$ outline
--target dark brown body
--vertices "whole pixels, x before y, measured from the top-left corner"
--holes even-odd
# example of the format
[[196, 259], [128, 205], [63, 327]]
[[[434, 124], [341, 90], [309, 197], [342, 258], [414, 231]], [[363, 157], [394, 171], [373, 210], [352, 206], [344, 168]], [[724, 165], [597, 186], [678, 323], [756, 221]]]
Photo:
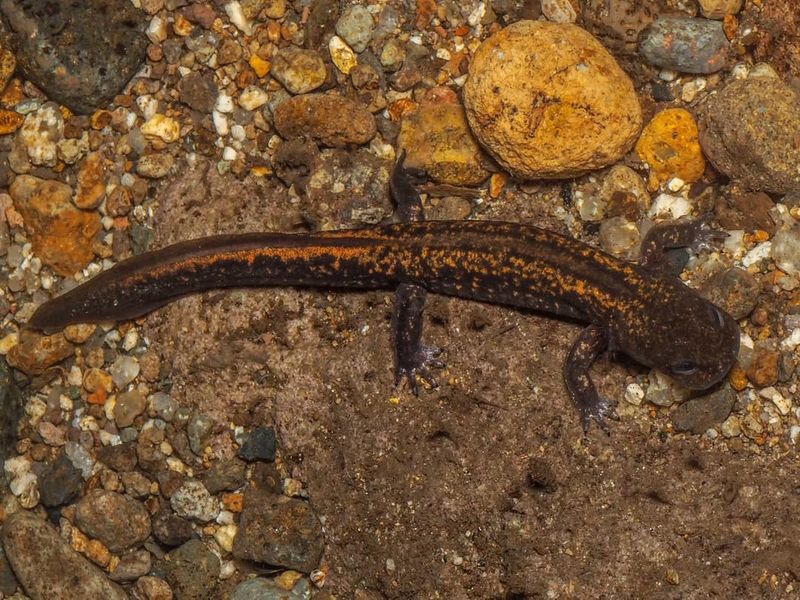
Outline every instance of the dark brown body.
[[124, 261], [87, 283], [41, 306], [29, 321], [32, 327], [50, 329], [77, 322], [122, 320], [137, 317], [179, 297], [211, 288], [284, 285], [365, 289], [393, 288], [402, 283], [414, 283], [431, 292], [549, 312], [598, 324], [606, 330], [609, 348], [626, 352], [641, 363], [678, 376], [669, 366], [688, 360], [703, 367], [681, 382], [696, 390], [713, 384], [726, 374], [738, 350], [738, 329], [731, 319], [678, 280], [617, 259], [594, 248], [558, 234], [527, 225], [499, 222], [444, 222], [430, 221], [314, 234], [261, 233], [211, 237], [174, 245]]

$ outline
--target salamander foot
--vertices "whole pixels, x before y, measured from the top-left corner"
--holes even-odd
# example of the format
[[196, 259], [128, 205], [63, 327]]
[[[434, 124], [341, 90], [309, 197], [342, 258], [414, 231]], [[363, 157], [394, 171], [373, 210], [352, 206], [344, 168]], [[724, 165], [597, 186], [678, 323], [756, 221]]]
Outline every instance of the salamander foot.
[[400, 385], [403, 379], [405, 379], [410, 389], [415, 396], [419, 394], [418, 378], [431, 388], [438, 388], [438, 383], [431, 373], [430, 369], [441, 369], [445, 367], [445, 363], [437, 358], [442, 354], [442, 349], [437, 347], [431, 347], [420, 344], [418, 350], [409, 357], [403, 357], [402, 362], [399, 359], [395, 371], [395, 385]]
[[610, 430], [606, 419], [619, 421], [619, 417], [615, 411], [615, 402], [598, 396], [592, 403], [582, 403], [578, 406], [584, 433], [587, 433], [592, 422], [594, 422], [608, 435], [610, 435]]

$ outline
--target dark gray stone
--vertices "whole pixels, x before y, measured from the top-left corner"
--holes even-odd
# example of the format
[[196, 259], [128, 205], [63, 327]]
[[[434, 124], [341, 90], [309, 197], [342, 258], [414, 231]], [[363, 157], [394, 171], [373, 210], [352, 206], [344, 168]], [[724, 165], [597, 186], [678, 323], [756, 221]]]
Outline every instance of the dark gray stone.
[[40, 502], [46, 507], [55, 507], [67, 504], [77, 496], [83, 483], [81, 472], [75, 467], [67, 456], [63, 453], [50, 464], [39, 477]]
[[308, 503], [283, 496], [270, 496], [258, 493], [255, 497], [246, 494], [245, 508], [241, 515], [239, 526], [232, 549], [233, 555], [239, 558], [265, 564], [285, 567], [305, 573], [309, 573], [318, 567], [324, 548], [324, 541], [320, 522]]
[[696, 398], [687, 401], [680, 405], [672, 414], [672, 421], [677, 431], [689, 431], [696, 434], [700, 434], [724, 421], [731, 414], [737, 396], [730, 386], [726, 386], [709, 395]]
[[276, 436], [274, 428], [270, 427], [257, 427], [248, 434], [246, 436], [239, 451], [239, 456], [248, 461], [261, 460], [271, 462], [275, 460], [277, 444]]
[[50, 98], [60, 102], [76, 112], [88, 114], [108, 103], [138, 71], [144, 60], [148, 41], [143, 32], [147, 25], [144, 13], [135, 9], [128, 0], [51, 0], [47, 2], [19, 0], [1, 0], [0, 7], [13, 33], [18, 67], [25, 76], [43, 90]]
[[236, 457], [229, 460], [223, 460], [214, 464], [209, 470], [199, 475], [200, 480], [212, 495], [222, 491], [233, 491], [243, 486], [245, 482], [245, 477], [246, 463]]
[[[4, 358], [0, 356], [0, 461], [4, 461], [10, 456], [16, 454], [15, 448], [17, 425], [22, 412], [19, 396], [19, 390], [11, 376], [11, 372]], [[3, 473], [3, 482], [6, 474]]]
[[189, 540], [193, 534], [193, 529], [190, 522], [167, 509], [158, 513], [153, 517], [152, 526], [152, 530], [155, 537], [158, 541], [166, 546], [173, 547], [183, 544]]
[[647, 62], [655, 66], [685, 73], [707, 74], [716, 72], [727, 66], [730, 45], [725, 35], [720, 21], [683, 17], [664, 17], [656, 20], [646, 32], [640, 45], [640, 50]]

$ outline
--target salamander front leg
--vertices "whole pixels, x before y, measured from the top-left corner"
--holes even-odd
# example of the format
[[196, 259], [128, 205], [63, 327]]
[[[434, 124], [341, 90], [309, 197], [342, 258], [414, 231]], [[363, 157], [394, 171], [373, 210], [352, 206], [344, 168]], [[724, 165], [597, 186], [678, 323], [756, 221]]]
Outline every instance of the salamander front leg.
[[680, 221], [655, 225], [646, 234], [641, 244], [639, 264], [651, 270], [661, 269], [667, 266], [665, 251], [669, 249], [690, 247], [696, 252], [709, 249], [714, 241], [724, 240], [727, 235], [724, 231], [714, 229], [711, 224], [714, 214], [708, 213], [695, 220]]
[[442, 353], [440, 348], [426, 346], [422, 342], [424, 299], [426, 292], [421, 286], [410, 284], [400, 284], [395, 295], [395, 308], [393, 317], [392, 328], [395, 356], [395, 385], [400, 384], [402, 379], [406, 379], [413, 393], [418, 396], [418, 387], [417, 376], [431, 387], [437, 387], [437, 383], [429, 369], [440, 369], [444, 367], [444, 363], [436, 358]]
[[596, 358], [607, 349], [608, 339], [605, 330], [596, 325], [589, 325], [580, 334], [569, 352], [564, 365], [564, 378], [568, 390], [579, 411], [584, 431], [587, 432], [590, 424], [594, 419], [604, 431], [608, 431], [604, 418], [615, 418], [613, 411], [613, 403], [600, 397], [590, 377], [589, 371]]

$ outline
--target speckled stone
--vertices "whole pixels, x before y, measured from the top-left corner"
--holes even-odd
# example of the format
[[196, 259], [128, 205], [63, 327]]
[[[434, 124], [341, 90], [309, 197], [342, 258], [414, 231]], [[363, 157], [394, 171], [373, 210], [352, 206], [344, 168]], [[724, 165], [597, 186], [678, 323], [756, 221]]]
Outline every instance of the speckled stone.
[[318, 567], [324, 547], [321, 524], [308, 503], [283, 496], [263, 496], [256, 502], [246, 500], [246, 506], [241, 515], [238, 531], [233, 546], [233, 553], [236, 557], [263, 563], [282, 566], [302, 572], [309, 573]]
[[145, 57], [147, 39], [143, 34], [147, 22], [143, 13], [126, 0], [86, 0], [77, 3], [70, 0], [51, 0], [44, 11], [44, 4], [19, 0], [4, 0], [0, 8], [16, 35], [18, 67], [25, 77], [37, 85], [51, 98], [57, 100], [77, 113], [89, 113], [110, 101], [139, 69]]
[[218, 93], [218, 87], [215, 82], [212, 73], [204, 71], [193, 71], [179, 81], [178, 85], [178, 89], [180, 96], [180, 100], [191, 108], [201, 113], [210, 114], [213, 109]]
[[718, 169], [745, 188], [782, 194], [800, 190], [800, 146], [797, 142], [800, 137], [800, 95], [791, 87], [774, 77], [752, 77], [733, 81], [702, 104], [698, 113], [701, 145], [706, 156]]
[[166, 546], [173, 547], [178, 546], [186, 542], [192, 537], [193, 531], [191, 523], [168, 510], [162, 510], [153, 517], [152, 527], [154, 535], [158, 541]]
[[167, 554], [162, 564], [166, 575], [166, 579], [172, 588], [177, 598], [184, 600], [214, 600], [218, 597], [216, 593], [217, 579], [220, 569], [220, 559], [199, 540], [191, 540]]
[[724, 309], [735, 319], [740, 319], [748, 315], [755, 308], [761, 290], [761, 286], [757, 278], [745, 271], [736, 267], [732, 267], [716, 274], [703, 283], [700, 289], [702, 295], [716, 305]]
[[30, 513], [22, 511], [7, 517], [3, 527], [3, 547], [17, 577], [32, 600], [75, 600], [79, 598], [101, 598], [105, 600], [127, 600], [128, 596], [121, 588], [107, 579], [103, 572], [71, 548], [50, 524]]

